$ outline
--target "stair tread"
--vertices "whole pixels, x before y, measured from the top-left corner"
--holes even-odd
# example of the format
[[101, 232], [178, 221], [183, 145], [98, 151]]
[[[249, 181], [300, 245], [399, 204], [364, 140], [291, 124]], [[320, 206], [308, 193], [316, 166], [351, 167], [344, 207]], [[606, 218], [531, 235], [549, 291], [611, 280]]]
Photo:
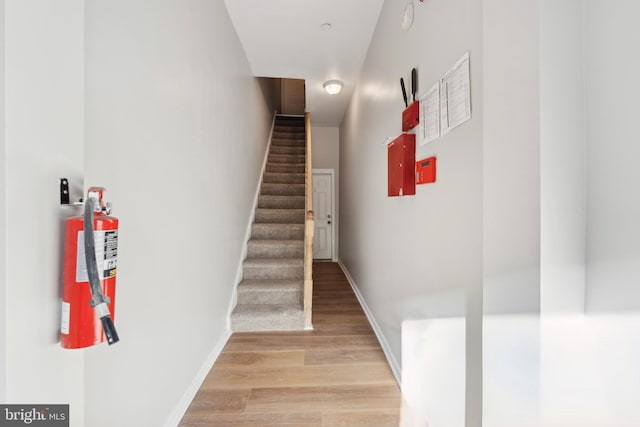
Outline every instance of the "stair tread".
[[296, 304], [237, 304], [232, 314], [233, 317], [249, 317], [275, 316], [280, 319], [281, 316], [294, 316], [304, 313], [302, 303]]
[[296, 239], [257, 239], [251, 238], [248, 242], [248, 244], [256, 244], [273, 245], [277, 244], [284, 245], [294, 245], [296, 246], [304, 244], [304, 240]]
[[266, 194], [262, 194], [258, 197], [266, 201], [285, 201], [300, 200], [304, 201], [305, 197], [306, 196], [300, 195], [295, 195], [291, 196], [287, 195], [276, 195]]
[[275, 183], [263, 182], [263, 186], [265, 185], [268, 187], [281, 187], [288, 188], [286, 187], [304, 188], [306, 184], [300, 183]]
[[276, 212], [289, 211], [304, 212], [304, 209], [302, 208], [261, 208], [259, 207], [255, 209], [257, 210], [266, 211], [272, 211]]
[[273, 291], [275, 287], [278, 290], [288, 289], [299, 290], [304, 286], [304, 280], [296, 279], [280, 279], [282, 280], [274, 279], [243, 279], [238, 286], [238, 288], [250, 288], [254, 290], [256, 289], [266, 291]]
[[[304, 224], [294, 223], [255, 223], [252, 225], [257, 226], [267, 226], [287, 228], [287, 227], [298, 228], [304, 228]], [[284, 240], [289, 240], [287, 239], [281, 239]], [[277, 240], [279, 239], [274, 239]]]
[[301, 258], [249, 258], [244, 261], [244, 265], [250, 265], [254, 266], [267, 265], [293, 266], [296, 267], [300, 266], [304, 264], [304, 260]]

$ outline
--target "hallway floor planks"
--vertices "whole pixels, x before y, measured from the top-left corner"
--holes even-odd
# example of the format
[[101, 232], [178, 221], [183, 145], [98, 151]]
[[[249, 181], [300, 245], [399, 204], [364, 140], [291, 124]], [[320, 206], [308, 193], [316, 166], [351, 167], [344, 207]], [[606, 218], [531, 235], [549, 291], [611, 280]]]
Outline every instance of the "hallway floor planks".
[[313, 331], [244, 333], [234, 333], [208, 375], [181, 422], [179, 427], [227, 426], [330, 427], [343, 426], [394, 427], [399, 426], [401, 399], [400, 391], [373, 331], [338, 263], [316, 262], [314, 266]]

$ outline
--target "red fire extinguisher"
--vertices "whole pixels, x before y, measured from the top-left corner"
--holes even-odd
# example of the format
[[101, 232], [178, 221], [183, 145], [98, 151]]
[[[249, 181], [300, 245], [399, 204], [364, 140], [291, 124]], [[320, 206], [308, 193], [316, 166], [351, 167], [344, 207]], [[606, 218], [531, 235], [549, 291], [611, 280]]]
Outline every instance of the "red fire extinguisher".
[[119, 340], [113, 322], [115, 307], [115, 298], [117, 263], [118, 219], [109, 215], [111, 210], [106, 207], [103, 199], [104, 187], [91, 187], [88, 192], [83, 215], [66, 219], [61, 330], [61, 347], [71, 349], [88, 347], [106, 341], [111, 345]]

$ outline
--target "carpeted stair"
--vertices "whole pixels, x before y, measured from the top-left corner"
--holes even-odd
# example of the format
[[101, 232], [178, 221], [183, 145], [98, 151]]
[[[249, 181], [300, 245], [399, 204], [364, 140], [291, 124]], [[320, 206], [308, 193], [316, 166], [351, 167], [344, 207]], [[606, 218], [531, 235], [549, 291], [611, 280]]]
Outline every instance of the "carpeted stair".
[[237, 304], [231, 315], [231, 325], [234, 332], [249, 331], [304, 330], [303, 293], [304, 277], [305, 165], [305, 117], [277, 116], [269, 153], [249, 242], [247, 257], [243, 264], [243, 278], [237, 288]]

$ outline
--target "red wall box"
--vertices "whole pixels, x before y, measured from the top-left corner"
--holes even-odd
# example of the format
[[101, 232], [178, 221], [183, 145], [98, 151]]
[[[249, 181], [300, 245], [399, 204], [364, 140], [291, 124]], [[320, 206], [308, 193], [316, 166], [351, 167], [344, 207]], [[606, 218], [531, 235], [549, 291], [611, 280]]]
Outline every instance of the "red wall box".
[[402, 113], [402, 131], [405, 132], [412, 129], [418, 125], [419, 123], [420, 108], [419, 107], [420, 101], [415, 101], [407, 107]]
[[415, 195], [416, 191], [415, 176], [415, 141], [416, 139], [414, 134], [402, 134], [388, 144], [388, 196], [398, 196]]

